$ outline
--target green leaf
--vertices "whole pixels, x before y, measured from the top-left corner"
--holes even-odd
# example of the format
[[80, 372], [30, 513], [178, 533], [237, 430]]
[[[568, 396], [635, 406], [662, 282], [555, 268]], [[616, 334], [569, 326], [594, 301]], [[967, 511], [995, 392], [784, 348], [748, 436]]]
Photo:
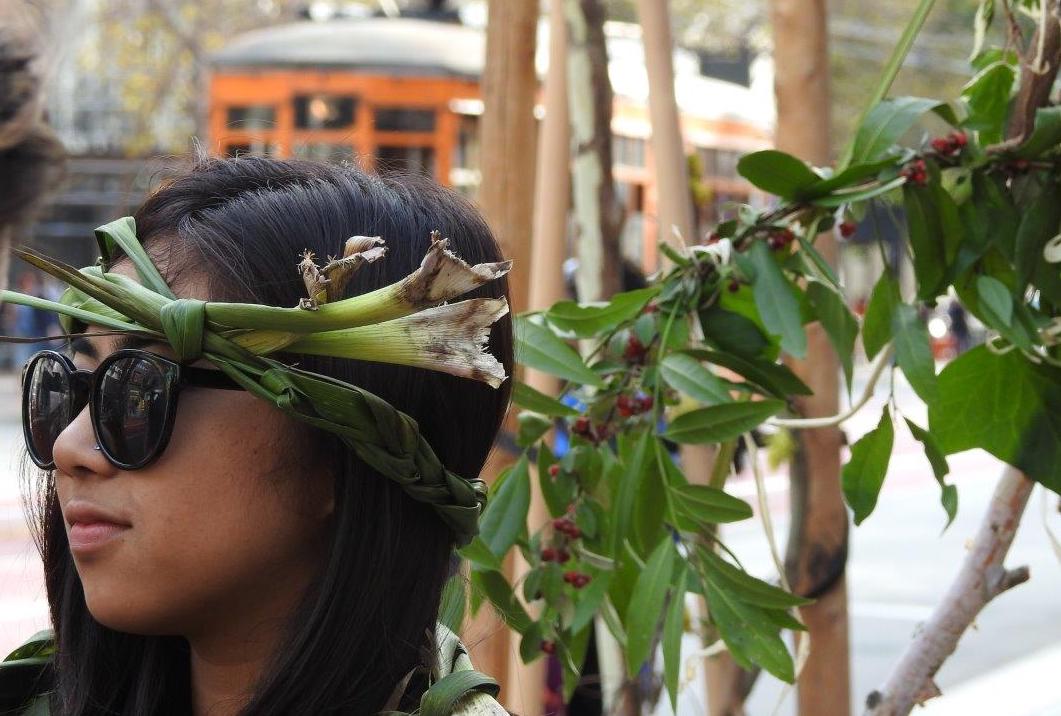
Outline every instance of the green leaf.
[[763, 423], [767, 419], [784, 409], [785, 403], [779, 400], [765, 399], [763, 400], [732, 403], [698, 409], [680, 415], [671, 422], [663, 436], [675, 442], [686, 444], [718, 443], [738, 437]]
[[538, 480], [543, 497], [551, 517], [555, 518], [561, 516], [573, 499], [577, 486], [574, 479], [565, 470], [560, 470], [554, 478], [550, 473], [548, 468], [557, 462], [551, 450], [545, 443], [539, 446], [537, 459], [538, 475]]
[[1001, 141], [1007, 116], [1010, 97], [1016, 75], [1016, 68], [1005, 62], [995, 62], [977, 73], [964, 87], [961, 95], [968, 107], [968, 115], [962, 126], [978, 132], [981, 145], [991, 144]]
[[705, 576], [705, 592], [711, 617], [734, 659], [740, 665], [750, 671], [756, 664], [787, 683], [794, 683], [794, 667], [791, 656], [779, 634], [779, 628], [763, 609], [742, 601], [732, 590], [727, 582]]
[[603, 571], [594, 574], [592, 580], [580, 593], [571, 622], [570, 628], [572, 632], [579, 632], [594, 619], [609, 589], [612, 576], [610, 572]]
[[929, 406], [929, 428], [944, 454], [951, 454], [974, 448], [981, 448], [1003, 461], [1021, 470], [1029, 477], [1055, 492], [1061, 493], [1061, 392], [1061, 369], [1048, 365], [1033, 365], [1018, 350], [995, 356], [983, 345], [962, 354], [945, 367], [939, 377], [939, 399]]
[[544, 415], [558, 417], [573, 417], [580, 414], [577, 410], [537, 390], [524, 382], [518, 381], [514, 385], [512, 397], [514, 403], [521, 407]]
[[711, 405], [733, 402], [728, 387], [719, 377], [705, 367], [695, 358], [685, 353], [671, 353], [664, 358], [660, 365], [661, 374], [669, 385], [696, 400]]
[[664, 606], [664, 602], [671, 580], [676, 554], [671, 536], [667, 533], [653, 550], [635, 585], [626, 614], [625, 624], [627, 635], [626, 662], [628, 676], [635, 676], [644, 662], [651, 656], [652, 645]]
[[812, 201], [829, 195], [838, 190], [846, 190], [850, 191], [864, 185], [867, 181], [878, 177], [882, 171], [893, 167], [897, 161], [895, 157], [889, 156], [881, 160], [851, 166], [844, 170], [836, 173], [827, 179], [823, 179], [814, 185], [801, 192], [798, 198], [805, 201]]
[[625, 440], [620, 446], [629, 446], [625, 451], [621, 451], [624, 467], [618, 490], [614, 497], [611, 510], [612, 532], [611, 552], [614, 556], [621, 548], [624, 539], [631, 537], [633, 533], [634, 505], [636, 497], [640, 492], [642, 482], [649, 471], [654, 469], [654, 452], [653, 443], [655, 439], [651, 432], [646, 430], [636, 437], [636, 442], [632, 444], [628, 442], [633, 436], [624, 436]]
[[515, 320], [515, 331], [517, 342], [517, 357], [520, 363], [525, 365], [579, 384], [604, 387], [603, 381], [598, 375], [588, 368], [576, 351], [564, 342], [546, 327], [524, 316], [518, 316]]
[[858, 440], [852, 447], [850, 460], [842, 469], [842, 487], [845, 498], [854, 512], [854, 521], [857, 526], [870, 515], [875, 507], [887, 470], [893, 445], [894, 431], [889, 410], [886, 405], [878, 426]]
[[521, 411], [517, 417], [518, 429], [516, 441], [519, 447], [526, 448], [535, 443], [551, 429], [553, 425], [552, 421], [545, 417], [536, 413], [528, 411]]
[[779, 399], [785, 399], [790, 395], [810, 395], [814, 392], [794, 374], [787, 366], [770, 361], [745, 358], [721, 352], [692, 349], [684, 352], [694, 357], [732, 370]]
[[892, 324], [895, 308], [900, 300], [899, 288], [897, 283], [887, 270], [880, 277], [873, 290], [868, 303], [862, 327], [862, 339], [867, 358], [871, 361], [877, 354], [892, 338]]
[[945, 105], [937, 100], [913, 97], [901, 97], [882, 100], [870, 110], [856, 132], [851, 157], [853, 163], [867, 163], [875, 161], [885, 156], [893, 145], [928, 111], [938, 111]]
[[830, 287], [820, 282], [811, 280], [807, 284], [807, 294], [843, 368], [848, 391], [850, 394], [853, 371], [853, 354], [855, 342], [858, 332], [858, 324], [848, 307], [843, 297]]
[[755, 241], [748, 250], [749, 258], [755, 268], [755, 276], [753, 283], [757, 308], [768, 331], [781, 337], [782, 348], [790, 354], [798, 358], [805, 357], [807, 344], [801, 318], [798, 300], [793, 293], [793, 286], [784, 275], [765, 243], [761, 241]]
[[713, 305], [700, 311], [699, 316], [700, 324], [706, 340], [725, 351], [752, 358], [760, 356], [770, 347], [771, 342], [759, 327], [756, 322], [739, 313], [725, 309], [714, 303]]
[[101, 254], [105, 261], [109, 262], [119, 249], [129, 257], [135, 268], [141, 283], [146, 287], [167, 298], [177, 298], [165, 282], [137, 237], [134, 217], [126, 216], [99, 227], [94, 232]]
[[818, 206], [829, 208], [839, 207], [848, 204], [865, 201], [889, 193], [902, 186], [907, 180], [903, 177], [897, 177], [880, 183], [848, 191], [837, 192], [814, 199], [811, 203]]
[[1013, 316], [1013, 299], [1005, 285], [991, 276], [982, 275], [977, 278], [977, 291], [980, 307], [991, 321], [992, 326], [1009, 326]]
[[787, 199], [795, 197], [800, 190], [810, 187], [821, 181], [821, 177], [816, 174], [801, 160], [793, 156], [777, 150], [763, 150], [745, 155], [738, 162], [737, 169], [740, 174], [755, 186], [769, 193]]
[[467, 545], [462, 548], [458, 551], [461, 557], [467, 560], [478, 568], [488, 570], [496, 570], [500, 571], [502, 569], [500, 560], [503, 555], [496, 555], [484, 541], [482, 538], [477, 536]]
[[677, 712], [677, 695], [681, 664], [680, 660], [685, 612], [685, 585], [687, 570], [683, 568], [675, 582], [675, 587], [671, 591], [669, 603], [666, 608], [662, 644], [664, 668], [664, 680], [671, 703], [672, 710]]
[[502, 619], [514, 630], [522, 633], [529, 629], [533, 621], [519, 601], [511, 585], [502, 573], [498, 571], [473, 571], [470, 578], [473, 588], [488, 598]]
[[1015, 262], [1018, 284], [1022, 292], [1025, 285], [1035, 280], [1038, 267], [1048, 268], [1056, 278], [1057, 267], [1046, 267], [1043, 257], [1043, 250], [1047, 242], [1057, 235], [1061, 221], [1061, 204], [1056, 186], [1052, 183], [1044, 187], [1023, 214], [1016, 236], [1016, 251]]
[[482, 540], [493, 554], [501, 559], [516, 541], [518, 537], [525, 528], [530, 501], [530, 482], [527, 456], [524, 453], [514, 465], [500, 476], [493, 487], [487, 506], [480, 521], [480, 532]]
[[944, 530], [952, 523], [957, 511], [957, 490], [955, 486], [946, 484], [945, 477], [950, 469], [945, 457], [931, 434], [907, 418], [904, 418], [914, 438], [923, 444], [924, 450], [933, 470], [934, 475], [941, 488], [941, 502], [946, 512], [948, 518]]
[[918, 297], [924, 300], [933, 300], [942, 288], [947, 271], [964, 231], [957, 208], [953, 200], [939, 184], [938, 175], [934, 174], [930, 186], [922, 187], [907, 184], [903, 189], [909, 239], [914, 255], [914, 268], [918, 283]]
[[615, 294], [607, 303], [579, 304], [572, 301], [565, 301], [554, 304], [545, 314], [546, 319], [560, 330], [572, 332], [579, 338], [587, 338], [597, 336], [635, 318], [652, 298], [659, 293], [659, 286]]
[[1061, 142], [1061, 107], [1056, 105], [1037, 109], [1035, 117], [1033, 131], [1024, 143], [1019, 146], [1015, 153], [1018, 158], [1035, 159], [1047, 152], [1056, 149]]
[[463, 574], [457, 573], [450, 577], [445, 584], [442, 595], [439, 613], [439, 621], [448, 628], [455, 633], [459, 633], [462, 628], [467, 604], [466, 578]]
[[896, 360], [911, 386], [921, 399], [930, 404], [936, 400], [938, 395], [934, 361], [927, 330], [915, 307], [907, 304], [898, 304], [893, 315], [893, 329]]
[[457, 704], [464, 696], [473, 691], [481, 691], [495, 697], [499, 694], [500, 686], [493, 678], [474, 670], [469, 669], [450, 672], [424, 692], [420, 703], [419, 716], [451, 716]]
[[725, 582], [729, 591], [747, 603], [770, 609], [784, 609], [811, 604], [813, 600], [797, 596], [757, 578], [728, 562], [709, 548], [697, 546], [697, 554], [704, 566], [708, 578], [716, 582]]
[[659, 539], [664, 527], [664, 515], [666, 510], [664, 476], [659, 473], [658, 463], [654, 460], [656, 445], [660, 442], [654, 439], [649, 447], [643, 471], [639, 481], [634, 502], [633, 521], [633, 535], [640, 554], [646, 554]]
[[704, 485], [685, 484], [669, 486], [672, 502], [676, 510], [694, 520], [699, 527], [709, 524], [728, 523], [751, 518], [753, 514], [752, 508], [745, 502], [719, 489]]

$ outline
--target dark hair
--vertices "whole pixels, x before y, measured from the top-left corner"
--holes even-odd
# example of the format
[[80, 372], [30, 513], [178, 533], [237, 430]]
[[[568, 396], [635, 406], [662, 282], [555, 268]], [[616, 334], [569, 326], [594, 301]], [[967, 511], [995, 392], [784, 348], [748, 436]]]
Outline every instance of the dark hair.
[[[501, 252], [486, 223], [467, 199], [426, 179], [405, 175], [370, 176], [352, 167], [242, 156], [237, 159], [203, 159], [155, 192], [135, 213], [138, 236], [153, 253], [166, 241], [168, 283], [178, 272], [206, 272], [212, 299], [294, 307], [306, 293], [296, 266], [303, 248], [322, 256], [340, 255], [344, 240], [352, 235], [382, 236], [387, 242], [387, 257], [361, 269], [346, 290], [352, 296], [397, 281], [418, 267], [435, 229], [451, 239], [451, 249], [471, 264], [502, 260]], [[319, 431], [320, 448], [340, 456], [335, 483], [335, 532], [323, 572], [294, 615], [281, 649], [263, 675], [244, 714], [257, 716], [300, 713], [368, 714], [379, 710], [402, 677], [419, 663], [429, 668], [442, 589], [450, 573], [454, 536], [430, 508], [409, 498], [395, 483], [364, 465], [332, 435]], [[53, 714], [181, 714], [191, 711], [187, 644], [181, 638], [124, 634], [97, 623], [89, 613], [68, 546], [51, 474], [37, 495], [37, 536], [44, 563], [48, 598], [58, 643]], [[362, 386], [413, 417], [445, 467], [469, 479], [480, 473], [508, 406], [511, 380], [499, 389], [432, 371], [299, 355], [300, 366]], [[512, 372], [512, 328], [507, 317], [493, 326], [488, 349]], [[507, 296], [507, 283], [500, 279], [466, 296]]]

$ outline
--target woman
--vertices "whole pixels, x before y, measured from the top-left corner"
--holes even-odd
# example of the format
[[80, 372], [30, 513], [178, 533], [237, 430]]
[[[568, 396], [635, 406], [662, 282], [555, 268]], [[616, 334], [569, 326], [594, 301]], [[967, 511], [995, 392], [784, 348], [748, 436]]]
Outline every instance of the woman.
[[[429, 681], [446, 672], [435, 637], [442, 589], [451, 572], [455, 533], [436, 511], [381, 474], [333, 434], [312, 427], [231, 384], [202, 357], [190, 364], [202, 380], [183, 387], [168, 441], [145, 467], [117, 468], [114, 453], [143, 451], [129, 434], [96, 441], [107, 420], [82, 409], [53, 440], [54, 470], [44, 473], [32, 496], [56, 642], [50, 700], [51, 714], [210, 714], [363, 714], [416, 708]], [[306, 301], [306, 285], [295, 267], [305, 249], [319, 256], [341, 256], [346, 236], [384, 237], [387, 255], [359, 268], [342, 295], [358, 295], [398, 281], [418, 268], [436, 229], [451, 240], [450, 248], [470, 264], [501, 261], [500, 250], [480, 215], [461, 197], [424, 179], [369, 176], [349, 167], [248, 157], [203, 160], [150, 197], [134, 215], [136, 235], [177, 297], [292, 307]], [[362, 387], [413, 418], [445, 469], [473, 479], [482, 468], [509, 402], [509, 381], [498, 388], [420, 368], [285, 353], [281, 362]], [[88, 334], [72, 341], [74, 369], [92, 371], [124, 348], [177, 359], [175, 345], [107, 334], [91, 325]], [[487, 350], [512, 373], [512, 326], [507, 317], [493, 325]], [[118, 252], [103, 269], [136, 279], [134, 263]], [[508, 288], [503, 280], [488, 282], [465, 296], [504, 297]]]

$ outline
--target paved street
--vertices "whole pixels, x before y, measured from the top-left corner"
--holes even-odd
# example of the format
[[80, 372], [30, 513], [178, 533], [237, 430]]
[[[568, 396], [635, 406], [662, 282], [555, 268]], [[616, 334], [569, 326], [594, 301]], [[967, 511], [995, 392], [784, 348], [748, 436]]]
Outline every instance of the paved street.
[[[879, 684], [954, 575], [969, 538], [976, 530], [1001, 468], [992, 457], [973, 452], [950, 457], [951, 479], [959, 487], [960, 503], [958, 518], [944, 535], [939, 534], [946, 518], [938, 501], [939, 491], [918, 444], [897, 424], [895, 455], [876, 511], [862, 526], [853, 529], [848, 580], [850, 594], [854, 713], [860, 713], [865, 695]], [[1061, 716], [1061, 591], [1061, 564], [1052, 549], [1044, 527], [1042, 490], [1035, 491], [1007, 564], [1030, 566], [1032, 579], [991, 603], [937, 677], [944, 696], [918, 712], [930, 716]], [[5, 652], [47, 622], [38, 559], [22, 521], [16, 468], [22, 451], [16, 386], [11, 376], [0, 377], [0, 651]], [[758, 520], [726, 529], [725, 538], [750, 570], [768, 579], [775, 575]], [[782, 550], [786, 534], [787, 484], [783, 474], [767, 475], [770, 508]], [[784, 690], [778, 681], [763, 676], [749, 702], [749, 716], [770, 716]], [[874, 401], [844, 426], [852, 442], [877, 424], [888, 385], [884, 380]], [[924, 408], [897, 376], [896, 393], [898, 407], [921, 425], [925, 424]], [[701, 692], [691, 687], [682, 694], [680, 713], [691, 716], [703, 713]], [[734, 478], [729, 490], [755, 503], [754, 487], [748, 473]], [[794, 715], [794, 697], [790, 693], [776, 714]], [[1048, 518], [1056, 534], [1061, 532], [1055, 498]], [[856, 397], [863, 383], [856, 382]]]

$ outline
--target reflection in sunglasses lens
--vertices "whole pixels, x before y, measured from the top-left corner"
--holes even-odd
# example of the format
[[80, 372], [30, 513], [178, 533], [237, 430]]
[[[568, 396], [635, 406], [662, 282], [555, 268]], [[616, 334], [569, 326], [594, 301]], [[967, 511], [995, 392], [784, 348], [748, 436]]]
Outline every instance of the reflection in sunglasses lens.
[[149, 360], [137, 357], [124, 357], [112, 362], [101, 376], [96, 401], [98, 437], [102, 446], [119, 461], [128, 464], [137, 464], [153, 451], [161, 437], [167, 409], [167, 398], [166, 380], [159, 366]]
[[68, 426], [72, 419], [72, 394], [69, 375], [64, 365], [58, 360], [46, 354], [37, 359], [31, 367], [27, 389], [28, 409], [28, 446], [38, 460], [44, 464], [52, 461], [54, 444], [59, 434]]

